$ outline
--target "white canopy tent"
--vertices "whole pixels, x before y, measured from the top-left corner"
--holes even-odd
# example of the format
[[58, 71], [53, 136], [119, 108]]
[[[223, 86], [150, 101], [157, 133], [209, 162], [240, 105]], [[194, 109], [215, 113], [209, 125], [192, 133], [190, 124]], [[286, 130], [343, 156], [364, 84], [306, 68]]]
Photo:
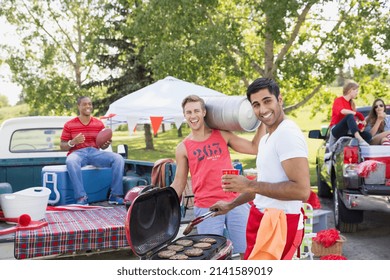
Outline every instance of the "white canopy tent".
[[110, 105], [105, 117], [113, 116], [108, 119], [107, 123], [113, 126], [123, 123], [128, 123], [130, 135], [137, 124], [148, 123], [152, 123], [153, 129], [160, 126], [161, 122], [170, 123], [175, 123], [178, 129], [184, 120], [181, 104], [183, 99], [187, 96], [193, 94], [203, 97], [210, 97], [217, 96], [222, 97], [226, 95], [211, 89], [191, 83], [183, 81], [173, 77], [169, 76], [141, 89], [125, 96], [117, 100]]

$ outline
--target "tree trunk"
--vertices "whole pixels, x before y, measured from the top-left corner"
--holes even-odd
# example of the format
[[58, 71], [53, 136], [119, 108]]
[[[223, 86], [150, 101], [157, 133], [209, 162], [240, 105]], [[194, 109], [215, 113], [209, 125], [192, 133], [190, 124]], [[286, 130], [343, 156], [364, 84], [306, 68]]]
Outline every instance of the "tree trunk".
[[146, 150], [154, 150], [153, 139], [151, 131], [151, 125], [149, 124], [144, 124], [145, 138]]
[[180, 126], [178, 130], [178, 136], [179, 138], [183, 137], [182, 130], [182, 126]]

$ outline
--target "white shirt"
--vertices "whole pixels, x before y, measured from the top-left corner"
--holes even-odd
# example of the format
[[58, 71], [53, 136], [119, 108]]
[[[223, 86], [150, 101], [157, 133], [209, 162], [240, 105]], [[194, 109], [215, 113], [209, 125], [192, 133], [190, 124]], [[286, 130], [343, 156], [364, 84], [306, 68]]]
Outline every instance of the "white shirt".
[[[283, 182], [289, 180], [282, 166], [282, 162], [288, 159], [300, 157], [308, 158], [308, 148], [304, 137], [299, 127], [291, 120], [286, 119], [280, 123], [276, 130], [271, 135], [267, 134], [261, 138], [259, 146], [256, 164], [258, 173], [258, 181], [274, 183]], [[275, 208], [284, 210], [286, 214], [297, 214], [301, 213], [302, 201], [297, 200], [291, 201], [284, 201], [271, 198], [262, 195], [256, 194], [254, 201], [257, 208], [263, 213], [265, 208]]]

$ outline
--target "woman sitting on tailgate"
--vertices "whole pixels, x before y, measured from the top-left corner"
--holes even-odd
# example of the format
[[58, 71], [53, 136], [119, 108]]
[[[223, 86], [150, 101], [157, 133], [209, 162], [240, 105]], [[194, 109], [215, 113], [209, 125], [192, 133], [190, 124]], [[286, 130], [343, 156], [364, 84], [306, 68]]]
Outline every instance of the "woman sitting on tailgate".
[[363, 130], [366, 124], [365, 119], [362, 113], [356, 111], [356, 106], [353, 100], [357, 97], [358, 93], [358, 89], [359, 85], [354, 82], [349, 82], [344, 86], [343, 91], [343, 96], [335, 98], [332, 108], [332, 114], [330, 126], [331, 126], [331, 134], [336, 140], [343, 136], [347, 136], [349, 131], [350, 131], [355, 138], [358, 139], [359, 145], [368, 146], [370, 142], [372, 137], [370, 133]]
[[372, 136], [372, 140], [371, 140], [370, 144], [377, 145], [390, 145], [390, 115], [386, 115], [386, 105], [382, 99], [379, 98], [374, 101], [371, 109], [366, 119], [367, 126], [365, 130], [369, 132]]

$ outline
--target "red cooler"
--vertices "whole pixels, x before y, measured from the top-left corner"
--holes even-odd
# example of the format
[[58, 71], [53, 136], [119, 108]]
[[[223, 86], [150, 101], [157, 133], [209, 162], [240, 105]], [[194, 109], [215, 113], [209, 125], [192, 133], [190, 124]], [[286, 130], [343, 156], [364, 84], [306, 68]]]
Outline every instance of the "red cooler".
[[386, 170], [385, 177], [390, 180], [390, 146], [372, 145], [374, 146], [362, 146], [361, 149], [361, 153], [364, 160], [374, 160], [385, 163], [386, 165]]

